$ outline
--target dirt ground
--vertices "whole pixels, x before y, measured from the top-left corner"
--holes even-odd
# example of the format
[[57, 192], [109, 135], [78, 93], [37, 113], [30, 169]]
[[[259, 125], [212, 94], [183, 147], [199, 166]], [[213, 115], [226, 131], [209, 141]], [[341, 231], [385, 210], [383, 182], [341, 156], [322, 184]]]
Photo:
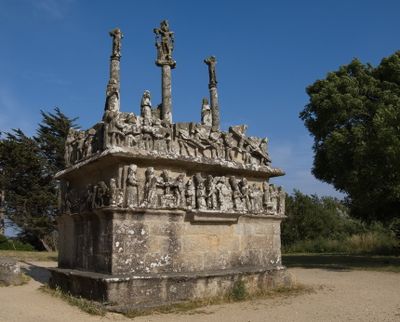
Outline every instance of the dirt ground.
[[[279, 297], [229, 304], [210, 306], [181, 314], [159, 314], [134, 318], [134, 322], [165, 322], [172, 321], [177, 322], [214, 321], [223, 322], [294, 321], [298, 322], [305, 321], [400, 321], [400, 273], [368, 271], [291, 268], [290, 272], [295, 275], [298, 281], [305, 285], [313, 287], [314, 292], [293, 296]], [[108, 314], [104, 317], [89, 315], [59, 299], [37, 290], [48, 278], [47, 271], [42, 267], [55, 265], [55, 263], [34, 262], [26, 266], [27, 272], [34, 278], [27, 284], [22, 286], [0, 287], [0, 322], [11, 322], [36, 321], [47, 322], [66, 321], [70, 322], [91, 321], [133, 321], [119, 314]]]

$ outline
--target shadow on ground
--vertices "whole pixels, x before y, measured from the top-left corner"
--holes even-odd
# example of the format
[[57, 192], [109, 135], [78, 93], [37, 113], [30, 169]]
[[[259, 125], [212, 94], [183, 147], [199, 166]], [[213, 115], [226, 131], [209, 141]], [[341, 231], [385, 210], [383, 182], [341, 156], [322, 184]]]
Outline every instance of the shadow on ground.
[[34, 280], [40, 282], [38, 283], [47, 284], [50, 277], [50, 274], [49, 270], [45, 267], [38, 266], [31, 263], [23, 262], [27, 265], [23, 267], [20, 268], [23, 272]]
[[287, 254], [282, 256], [283, 265], [289, 268], [299, 267], [304, 268], [320, 268], [332, 270], [342, 270], [361, 269], [385, 271], [400, 272], [400, 257], [392, 256], [379, 256], [357, 255], [331, 254]]

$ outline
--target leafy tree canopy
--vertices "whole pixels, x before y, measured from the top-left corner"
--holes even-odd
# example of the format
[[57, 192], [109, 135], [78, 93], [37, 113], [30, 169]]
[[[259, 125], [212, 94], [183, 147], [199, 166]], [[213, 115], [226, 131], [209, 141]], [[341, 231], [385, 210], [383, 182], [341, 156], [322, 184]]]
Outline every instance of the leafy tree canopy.
[[317, 81], [307, 88], [309, 103], [300, 114], [300, 118], [304, 121], [306, 127], [314, 138], [314, 154], [313, 174], [319, 179], [331, 184], [337, 189], [348, 195], [352, 214], [368, 220], [378, 220], [385, 221], [400, 216], [400, 51], [384, 59], [377, 67], [362, 63], [355, 58], [350, 64], [341, 67], [336, 71], [328, 73], [325, 79]]

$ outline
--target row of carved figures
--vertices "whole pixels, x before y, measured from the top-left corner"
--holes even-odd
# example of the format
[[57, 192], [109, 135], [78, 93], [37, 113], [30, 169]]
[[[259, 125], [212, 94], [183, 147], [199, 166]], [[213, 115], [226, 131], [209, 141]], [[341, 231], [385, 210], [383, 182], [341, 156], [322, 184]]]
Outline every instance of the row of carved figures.
[[279, 214], [284, 215], [285, 209], [285, 193], [281, 187], [276, 187], [266, 181], [262, 183], [262, 188], [255, 183], [249, 184], [246, 178], [242, 178], [208, 175], [204, 177], [199, 173], [186, 179], [185, 174], [179, 174], [176, 178], [172, 178], [167, 170], [161, 171], [160, 176], [156, 174], [154, 168], [150, 167], [146, 169], [144, 182], [139, 182], [136, 175], [137, 165], [131, 164], [128, 169], [124, 188], [119, 187], [116, 179], [112, 177], [107, 185], [103, 180], [95, 185], [88, 185], [85, 194], [80, 198], [67, 186], [64, 194], [63, 211], [67, 213], [75, 212], [108, 206], [114, 207], [166, 209], [173, 209], [178, 208], [205, 211], [232, 212], [238, 212], [258, 214]]
[[[147, 90], [142, 98], [141, 117], [131, 113], [127, 113], [116, 111], [106, 111], [103, 120], [103, 133], [98, 133], [102, 129], [99, 127], [85, 131], [71, 130], [66, 141], [65, 152], [65, 159], [67, 167], [89, 156], [100, 149], [99, 142], [104, 142], [102, 148], [121, 147], [135, 148], [139, 150], [152, 151], [158, 153], [194, 157], [205, 157], [227, 161], [236, 161], [248, 165], [268, 165], [270, 161], [267, 150], [268, 140], [245, 136], [246, 126], [231, 127], [229, 132], [213, 131], [206, 116], [203, 115], [203, 124], [191, 123], [184, 123], [170, 124], [161, 120], [157, 115], [157, 111], [151, 108], [150, 94]], [[208, 111], [208, 101], [203, 101], [203, 110]]]

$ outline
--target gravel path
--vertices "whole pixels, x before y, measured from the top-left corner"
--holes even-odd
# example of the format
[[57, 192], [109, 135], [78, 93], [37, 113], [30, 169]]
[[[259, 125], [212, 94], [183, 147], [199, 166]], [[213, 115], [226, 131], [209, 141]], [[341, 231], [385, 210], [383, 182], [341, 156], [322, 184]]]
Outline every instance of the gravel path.
[[[298, 322], [307, 321], [400, 321], [400, 273], [364, 271], [343, 271], [320, 269], [297, 269], [290, 269], [300, 283], [313, 287], [315, 291], [311, 293], [294, 296], [274, 298], [230, 304], [211, 306], [186, 313], [178, 314], [164, 314], [139, 317], [134, 319], [135, 322], [165, 322], [172, 321], [177, 322], [216, 321], [221, 322], [294, 321]], [[0, 287], [0, 322], [16, 321], [20, 322], [29, 321], [53, 322], [62, 321], [74, 322], [87, 321], [133, 321], [118, 314], [108, 314], [104, 317], [91, 316], [64, 302], [47, 294], [43, 293], [37, 290], [48, 277], [46, 272], [40, 266], [51, 266], [55, 263], [45, 263], [41, 262], [27, 267], [31, 274], [35, 276], [27, 285], [13, 287]]]

